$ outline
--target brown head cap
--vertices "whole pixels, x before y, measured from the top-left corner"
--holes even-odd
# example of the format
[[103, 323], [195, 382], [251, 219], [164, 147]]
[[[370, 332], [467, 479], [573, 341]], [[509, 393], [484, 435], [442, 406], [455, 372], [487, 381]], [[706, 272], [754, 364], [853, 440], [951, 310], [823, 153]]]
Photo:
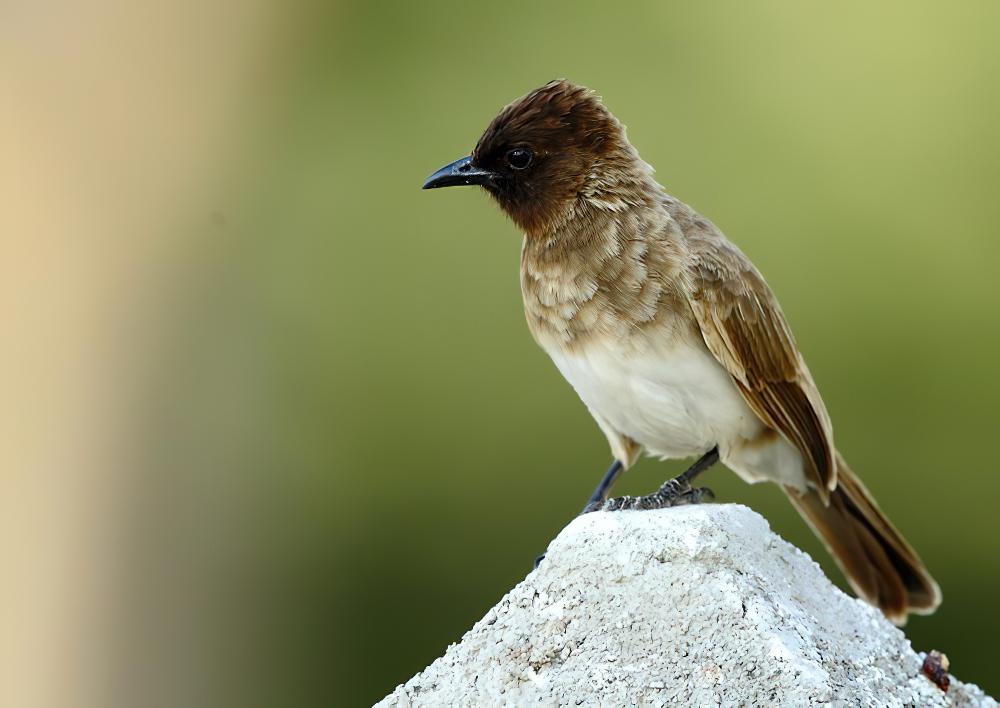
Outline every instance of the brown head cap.
[[495, 174], [497, 178], [484, 186], [518, 225], [530, 233], [537, 233], [568, 217], [579, 200], [584, 199], [614, 182], [623, 183], [649, 171], [628, 142], [623, 127], [592, 91], [564, 80], [554, 80], [507, 105], [485, 130], [472, 155], [472, 166]]

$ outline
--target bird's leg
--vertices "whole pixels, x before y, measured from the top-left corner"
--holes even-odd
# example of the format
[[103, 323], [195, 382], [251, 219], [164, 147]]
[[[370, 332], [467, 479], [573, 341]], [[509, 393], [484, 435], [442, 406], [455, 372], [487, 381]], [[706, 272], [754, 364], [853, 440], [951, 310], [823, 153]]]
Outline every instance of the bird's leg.
[[615, 459], [610, 467], [607, 471], [591, 496], [588, 502], [581, 513], [586, 513], [600, 509], [606, 501], [611, 488], [624, 469], [623, 463], [619, 460]]
[[667, 481], [653, 494], [635, 497], [625, 496], [608, 500], [599, 508], [606, 511], [623, 510], [643, 510], [664, 508], [674, 506], [697, 503], [704, 499], [713, 499], [714, 495], [709, 488], [693, 488], [691, 482], [702, 472], [714, 465], [719, 459], [718, 447], [715, 447], [700, 458], [685, 471], [676, 477]]
[[[655, 509], [697, 503], [704, 499], [713, 499], [714, 495], [709, 488], [693, 488], [690, 483], [702, 472], [713, 466], [719, 459], [718, 449], [715, 447], [700, 458], [685, 471], [676, 477], [667, 481], [655, 493], [637, 497], [619, 497], [608, 500], [607, 495], [624, 468], [623, 464], [617, 459], [612, 463], [581, 513], [586, 513], [599, 510], [611, 511], [618, 510], [640, 510]], [[535, 569], [545, 559], [545, 553], [535, 558]]]

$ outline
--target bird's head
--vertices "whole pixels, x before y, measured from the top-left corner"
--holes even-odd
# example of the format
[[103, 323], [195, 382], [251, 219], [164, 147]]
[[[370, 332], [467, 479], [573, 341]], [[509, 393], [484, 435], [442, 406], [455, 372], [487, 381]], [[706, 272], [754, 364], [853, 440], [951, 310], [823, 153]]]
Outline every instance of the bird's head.
[[462, 185], [480, 185], [488, 191], [516, 224], [529, 233], [541, 233], [571, 217], [581, 200], [610, 206], [629, 203], [629, 189], [650, 172], [627, 140], [624, 128], [592, 91], [564, 80], [554, 80], [507, 105], [488, 126], [471, 154], [447, 165], [430, 176], [423, 189]]

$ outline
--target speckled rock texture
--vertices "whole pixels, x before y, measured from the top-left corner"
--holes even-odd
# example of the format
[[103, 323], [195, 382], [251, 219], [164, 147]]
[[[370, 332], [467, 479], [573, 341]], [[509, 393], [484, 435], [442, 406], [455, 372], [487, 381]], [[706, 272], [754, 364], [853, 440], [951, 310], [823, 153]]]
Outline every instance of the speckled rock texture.
[[914, 652], [904, 634], [870, 606], [839, 591], [808, 556], [771, 532], [764, 518], [739, 505], [701, 505], [655, 511], [591, 513], [575, 519], [550, 545], [546, 559], [447, 652], [384, 699], [380, 706], [596, 705], [771, 706], [997, 706], [979, 688], [953, 679], [946, 694], [920, 672], [923, 656]]

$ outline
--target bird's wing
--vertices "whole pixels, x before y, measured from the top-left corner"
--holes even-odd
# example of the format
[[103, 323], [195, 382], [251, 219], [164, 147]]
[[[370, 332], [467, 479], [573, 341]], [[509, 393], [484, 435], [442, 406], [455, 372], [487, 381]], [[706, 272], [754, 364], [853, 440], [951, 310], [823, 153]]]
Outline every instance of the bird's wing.
[[688, 298], [707, 347], [734, 378], [750, 408], [768, 425], [778, 431], [801, 452], [824, 503], [837, 484], [831, 423], [821, 397], [803, 360], [777, 301], [761, 275], [745, 255], [717, 232], [706, 231], [686, 238], [690, 249]]

